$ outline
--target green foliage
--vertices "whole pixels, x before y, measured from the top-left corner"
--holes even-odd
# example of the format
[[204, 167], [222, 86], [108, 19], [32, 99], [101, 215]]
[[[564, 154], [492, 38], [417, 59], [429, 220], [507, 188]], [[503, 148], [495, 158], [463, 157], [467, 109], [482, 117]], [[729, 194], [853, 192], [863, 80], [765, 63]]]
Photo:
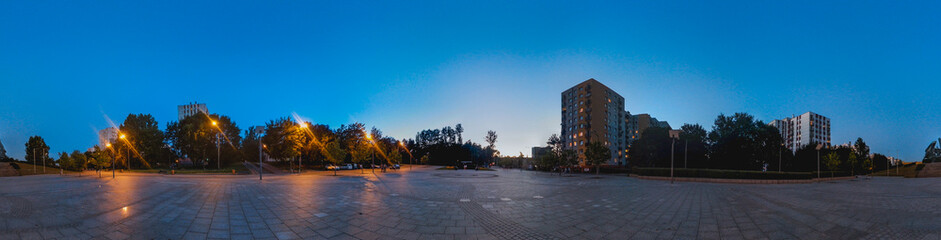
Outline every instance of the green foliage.
[[[770, 172], [754, 171], [732, 170], [700, 169], [674, 169], [674, 177], [706, 178], [737, 179], [812, 179], [815, 175], [809, 172]], [[634, 168], [632, 172], [639, 175], [646, 176], [670, 176], [670, 168]]]
[[777, 163], [778, 149], [783, 141], [777, 129], [757, 120], [752, 116], [746, 113], [738, 113], [728, 116], [719, 114], [712, 129], [708, 136], [708, 140], [711, 145], [710, 158], [712, 168], [729, 169], [761, 169], [764, 163]]
[[680, 154], [685, 154], [686, 160], [688, 166], [682, 166], [685, 168], [705, 168], [709, 166], [707, 160], [707, 152], [708, 146], [706, 141], [708, 134], [706, 130], [699, 124], [684, 124], [681, 128], [682, 132], [680, 133], [676, 148], [677, 156], [677, 164], [680, 160], [682, 158]]
[[70, 157], [71, 163], [67, 169], [74, 170], [84, 170], [87, 168], [88, 164], [88, 160], [85, 154], [77, 150], [75, 150], [71, 153]]
[[841, 164], [841, 160], [839, 155], [837, 152], [831, 151], [831, 152], [824, 156], [822, 160], [824, 165], [826, 169], [832, 171], [838, 171]]
[[[454, 128], [447, 126], [441, 129], [433, 129], [423, 130], [417, 133], [414, 139], [404, 141], [408, 149], [416, 156], [422, 156], [423, 161], [428, 160], [424, 163], [435, 165], [454, 165], [461, 161], [472, 161], [481, 166], [493, 163], [495, 157], [500, 153], [491, 147], [484, 147], [469, 140], [465, 142], [459, 142], [461, 139], [460, 133], [464, 131], [464, 127]], [[485, 139], [494, 143], [496, 142], [496, 132], [490, 131]]]
[[149, 168], [170, 157], [172, 153], [170, 149], [166, 147], [166, 137], [164, 132], [160, 130], [157, 121], [149, 114], [129, 114], [119, 128], [120, 133], [125, 134], [126, 138], [123, 140], [119, 140], [116, 144], [122, 148], [125, 142], [130, 143], [132, 148], [132, 152], [136, 149], [136, 153], [131, 154], [127, 162], [135, 168]]
[[65, 152], [61, 152], [57, 161], [57, 164], [58, 162], [60, 168], [66, 169], [70, 169], [72, 162], [69, 155]]
[[261, 141], [267, 146], [266, 151], [272, 158], [284, 161], [289, 161], [295, 157], [299, 156], [308, 141], [308, 137], [304, 133], [299, 125], [288, 118], [279, 118], [281, 119], [273, 120], [266, 124], [266, 130], [265, 135]]
[[[229, 159], [229, 163], [240, 161], [242, 156], [237, 148], [241, 143], [240, 130], [229, 117], [215, 114], [197, 114], [186, 117], [178, 122], [172, 122], [168, 123], [166, 134], [166, 139], [171, 144], [176, 155], [189, 157], [196, 165], [202, 162], [213, 163], [217, 164], [209, 164], [210, 166], [221, 165], [227, 165], [227, 163], [215, 163], [221, 159], [217, 159], [217, 141], [222, 141], [219, 145], [219, 149], [222, 155], [222, 159]], [[211, 123], [214, 121], [217, 123], [215, 126]]]
[[27, 162], [31, 162], [35, 161], [36, 165], [42, 165], [45, 161], [45, 166], [54, 166], [54, 161], [48, 156], [48, 152], [50, 148], [45, 142], [43, 138], [39, 136], [32, 136], [25, 145], [26, 147], [26, 155], [24, 160]]
[[609, 148], [602, 143], [598, 141], [594, 141], [589, 143], [585, 151], [585, 158], [588, 165], [596, 166], [596, 173], [600, 172], [600, 165], [607, 161], [607, 160], [611, 159], [611, 153]]
[[633, 166], [648, 167], [670, 167], [670, 162], [671, 145], [674, 141], [669, 136], [669, 129], [658, 127], [650, 127], [644, 131], [639, 139], [633, 142], [629, 150], [629, 159]]

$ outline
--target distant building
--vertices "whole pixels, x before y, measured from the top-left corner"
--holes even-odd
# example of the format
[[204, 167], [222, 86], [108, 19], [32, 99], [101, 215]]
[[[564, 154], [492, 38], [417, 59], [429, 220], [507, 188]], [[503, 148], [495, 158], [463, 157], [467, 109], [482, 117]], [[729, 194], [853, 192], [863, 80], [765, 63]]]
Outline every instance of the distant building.
[[830, 119], [821, 115], [811, 112], [806, 113], [788, 118], [773, 120], [769, 125], [777, 128], [784, 141], [785, 146], [793, 152], [795, 152], [802, 147], [809, 145], [824, 144], [826, 147], [831, 145]]
[[626, 118], [630, 115], [625, 109], [624, 98], [611, 89], [594, 79], [589, 79], [566, 90], [561, 93], [561, 129], [561, 139], [566, 149], [575, 150], [584, 165], [585, 153], [588, 144], [593, 141], [602, 143], [610, 148], [611, 154], [610, 164], [616, 164], [623, 163], [626, 159], [627, 144], [625, 135], [626, 129]]
[[628, 119], [627, 128], [628, 131], [627, 136], [628, 146], [641, 137], [645, 130], [651, 127], [657, 127], [671, 129], [671, 127], [669, 123], [665, 121], [660, 121], [656, 118], [652, 117], [648, 114], [644, 113], [644, 114], [631, 115], [629, 121]]
[[190, 104], [184, 105], [178, 105], [178, 120], [182, 120], [187, 117], [190, 116], [200, 113], [208, 114], [208, 110], [205, 104], [194, 103], [196, 102]]
[[673, 139], [678, 139], [680, 138], [680, 134], [684, 131], [683, 130], [677, 129], [673, 129], [669, 130], [669, 137]]
[[104, 149], [108, 143], [113, 143], [118, 137], [119, 132], [118, 128], [114, 127], [110, 127], [103, 129], [98, 132], [99, 142], [99, 148]]
[[539, 159], [543, 156], [549, 153], [553, 150], [552, 149], [551, 147], [533, 147], [531, 151], [532, 151], [532, 155], [531, 155], [533, 159]]

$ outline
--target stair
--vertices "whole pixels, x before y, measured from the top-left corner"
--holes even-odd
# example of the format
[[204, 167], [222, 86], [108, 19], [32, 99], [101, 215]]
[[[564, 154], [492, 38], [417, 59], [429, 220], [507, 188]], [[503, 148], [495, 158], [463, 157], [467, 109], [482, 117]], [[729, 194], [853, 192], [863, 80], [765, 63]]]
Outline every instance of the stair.
[[281, 170], [276, 167], [270, 165], [265, 163], [262, 163], [262, 167], [267, 173], [276, 174], [281, 174], [282, 172]]
[[19, 172], [8, 162], [0, 162], [0, 177], [16, 176], [20, 176]]
[[917, 177], [921, 178], [922, 177], [941, 177], [941, 162], [937, 162], [939, 163], [926, 163], [924, 169], [923, 169], [917, 173]]

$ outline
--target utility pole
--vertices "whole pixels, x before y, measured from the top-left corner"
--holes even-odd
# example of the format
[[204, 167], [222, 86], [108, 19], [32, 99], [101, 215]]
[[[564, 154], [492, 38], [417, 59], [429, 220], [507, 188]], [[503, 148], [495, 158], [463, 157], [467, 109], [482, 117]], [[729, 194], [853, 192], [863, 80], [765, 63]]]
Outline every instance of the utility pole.
[[37, 163], [36, 156], [36, 150], [34, 147], [33, 152], [34, 153], [33, 155], [34, 161], [33, 165], [34, 167], [33, 172], [35, 175], [36, 171], [36, 167]]
[[685, 142], [684, 157], [684, 168], [688, 168], [688, 138]]
[[782, 172], [782, 156], [783, 146], [779, 147], [779, 173]]
[[45, 165], [48, 152], [47, 150], [45, 153], [44, 151], [43, 163], [44, 167], [43, 168], [43, 172], [45, 175], [46, 171], [46, 167]]
[[221, 139], [218, 133], [216, 134], [217, 160], [217, 169], [221, 169], [221, 146], [220, 148], [221, 143]]
[[671, 165], [670, 172], [671, 180], [671, 184], [675, 183], [674, 182], [675, 177], [674, 176], [674, 153], [675, 139], [672, 139], [671, 146]]

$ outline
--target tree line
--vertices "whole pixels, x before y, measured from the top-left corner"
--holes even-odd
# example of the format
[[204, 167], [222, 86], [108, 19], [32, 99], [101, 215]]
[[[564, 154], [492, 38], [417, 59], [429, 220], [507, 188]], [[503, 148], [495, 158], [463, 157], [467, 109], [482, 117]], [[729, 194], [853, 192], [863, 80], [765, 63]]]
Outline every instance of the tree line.
[[129, 114], [118, 128], [119, 137], [104, 146], [96, 146], [88, 151], [62, 152], [49, 157], [49, 147], [41, 136], [32, 136], [26, 144], [26, 160], [39, 159], [37, 163], [52, 167], [58, 166], [67, 170], [105, 169], [113, 167], [120, 169], [137, 169], [166, 168], [171, 165], [181, 167], [183, 160], [189, 159], [187, 166], [206, 168], [222, 167], [259, 159], [261, 149], [265, 158], [275, 159], [277, 165], [287, 165], [291, 167], [324, 167], [330, 164], [397, 164], [407, 162], [443, 165], [452, 165], [460, 161], [472, 161], [480, 165], [489, 164], [498, 152], [494, 149], [497, 138], [496, 132], [490, 131], [485, 139], [487, 147], [463, 138], [463, 126], [459, 124], [438, 129], [421, 131], [412, 139], [397, 140], [384, 135], [382, 131], [374, 127], [368, 130], [363, 123], [345, 124], [333, 129], [329, 125], [297, 121], [284, 117], [268, 121], [261, 132], [241, 128], [227, 116], [216, 114], [198, 114], [167, 123], [164, 131], [160, 129], [156, 120], [149, 114]]
[[[698, 124], [684, 124], [677, 138], [670, 138], [670, 128], [650, 127], [643, 132], [640, 138], [632, 143], [628, 150], [628, 167], [648, 167], [669, 168], [673, 162], [675, 168], [695, 168], [741, 170], [792, 171], [806, 172], [818, 170], [817, 161], [819, 155], [821, 171], [839, 171], [854, 174], [868, 173], [888, 168], [887, 157], [881, 154], [871, 154], [868, 146], [862, 138], [858, 138], [852, 146], [823, 147], [818, 150], [816, 145], [801, 146], [795, 153], [786, 147], [778, 129], [763, 122], [746, 113], [737, 113], [730, 115], [719, 114], [710, 131]], [[574, 150], [565, 148], [558, 136], [554, 134], [547, 141], [550, 151], [544, 156], [535, 160], [537, 166], [545, 170], [559, 169], [579, 164], [579, 157]], [[600, 142], [589, 142], [584, 155], [585, 165], [594, 166], [597, 172], [601, 165], [610, 158], [610, 150]], [[941, 149], [932, 144], [928, 149]]]

